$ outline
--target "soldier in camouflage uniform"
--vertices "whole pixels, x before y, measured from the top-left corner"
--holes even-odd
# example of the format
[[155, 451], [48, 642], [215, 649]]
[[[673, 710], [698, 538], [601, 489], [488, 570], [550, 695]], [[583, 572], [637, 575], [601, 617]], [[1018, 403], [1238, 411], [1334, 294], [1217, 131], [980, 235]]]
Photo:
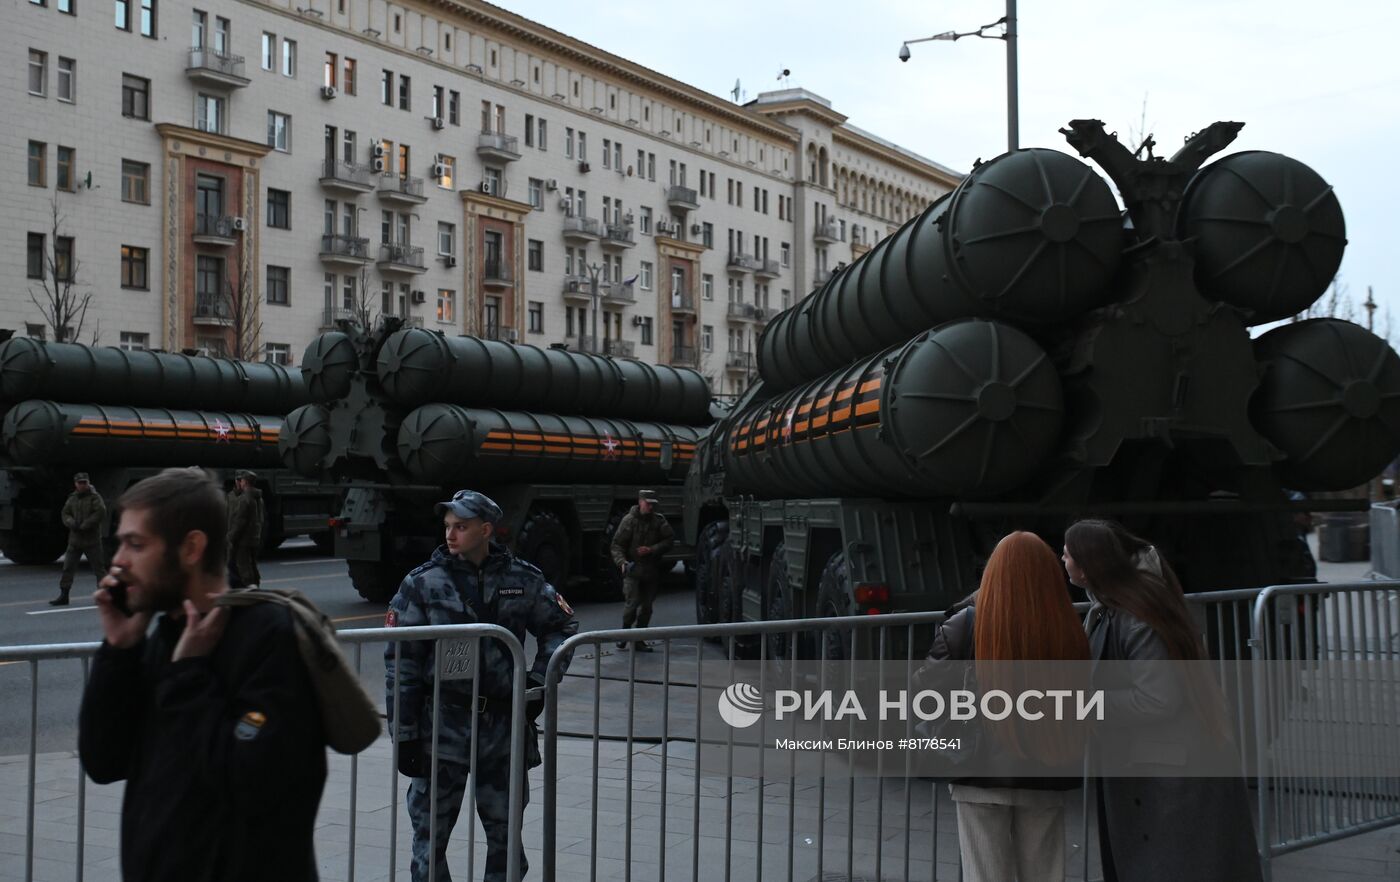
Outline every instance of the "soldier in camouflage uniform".
[[[611, 545], [611, 557], [622, 573], [625, 602], [623, 628], [645, 628], [649, 623], [664, 564], [662, 559], [675, 540], [673, 530], [663, 515], [656, 511], [657, 497], [653, 490], [639, 491], [638, 502], [621, 521], [614, 533]], [[635, 641], [636, 650], [653, 651], [645, 641]], [[618, 641], [617, 648], [626, 649], [634, 644], [627, 641]]]
[[[398, 770], [411, 778], [406, 802], [413, 828], [412, 880], [428, 882], [429, 862], [431, 753], [435, 722], [437, 731], [437, 790], [434, 882], [451, 879], [446, 863], [446, 847], [460, 810], [472, 764], [472, 733], [476, 734], [475, 790], [477, 809], [488, 839], [485, 882], [504, 882], [508, 855], [508, 811], [512, 666], [510, 653], [496, 641], [487, 639], [480, 646], [477, 707], [471, 707], [472, 679], [442, 679], [440, 720], [432, 714], [435, 663], [432, 641], [392, 643], [385, 649], [387, 708], [390, 732], [398, 742]], [[499, 624], [523, 642], [527, 631], [535, 636], [538, 649], [529, 677], [531, 690], [526, 716], [531, 724], [544, 706], [540, 691], [550, 656], [578, 627], [571, 608], [537, 569], [491, 541], [501, 509], [483, 494], [463, 490], [435, 508], [444, 521], [446, 543], [403, 580], [387, 614], [386, 627], [483, 622]], [[526, 768], [538, 766], [541, 759], [533, 725], [527, 725], [524, 740]], [[527, 865], [523, 849], [519, 850], [522, 878]], [[528, 784], [522, 787], [523, 799], [528, 799]]]
[[102, 532], [106, 514], [105, 504], [101, 496], [91, 485], [87, 473], [81, 472], [74, 475], [74, 491], [67, 499], [61, 513], [62, 522], [69, 532], [58, 596], [49, 603], [54, 606], [69, 605], [69, 597], [79, 558], [85, 555], [99, 585], [107, 572], [107, 561], [102, 544]]
[[249, 470], [238, 470], [235, 474], [235, 489], [227, 493], [228, 537], [231, 583], [236, 587], [253, 589], [258, 587], [261, 580], [257, 562], [263, 527], [263, 505], [260, 490], [255, 487], [256, 473]]

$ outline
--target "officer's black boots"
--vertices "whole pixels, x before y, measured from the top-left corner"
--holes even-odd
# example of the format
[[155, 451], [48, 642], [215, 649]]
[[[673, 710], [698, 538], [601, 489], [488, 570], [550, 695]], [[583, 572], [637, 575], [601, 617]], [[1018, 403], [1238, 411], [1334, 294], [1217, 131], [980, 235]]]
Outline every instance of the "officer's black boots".
[[70, 588], [62, 588], [61, 586], [59, 596], [49, 602], [49, 605], [57, 607], [58, 606], [65, 606], [69, 605], [69, 600]]

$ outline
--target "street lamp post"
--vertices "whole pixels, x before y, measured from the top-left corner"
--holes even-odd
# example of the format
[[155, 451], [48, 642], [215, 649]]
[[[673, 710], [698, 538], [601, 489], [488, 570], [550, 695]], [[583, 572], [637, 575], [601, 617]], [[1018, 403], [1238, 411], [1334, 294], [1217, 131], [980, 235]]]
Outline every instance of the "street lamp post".
[[[1007, 93], [1008, 151], [1018, 150], [1018, 89], [1016, 0], [1006, 0], [1006, 13], [1003, 18], [969, 32], [946, 31], [930, 37], [904, 41], [899, 51], [900, 61], [907, 62], [911, 56], [909, 44], [933, 41], [955, 41], [963, 37], [973, 36], [985, 39], [998, 39], [1006, 41], [1007, 55]], [[999, 26], [1004, 26], [1004, 31], [988, 33]]]

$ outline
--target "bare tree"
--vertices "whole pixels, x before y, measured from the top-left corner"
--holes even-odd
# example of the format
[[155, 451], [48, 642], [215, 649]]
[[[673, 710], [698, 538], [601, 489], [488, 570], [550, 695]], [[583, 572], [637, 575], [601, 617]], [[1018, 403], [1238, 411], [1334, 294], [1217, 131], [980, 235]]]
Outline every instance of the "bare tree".
[[[60, 214], [57, 195], [51, 199], [51, 229], [41, 256], [43, 263], [37, 292], [32, 286], [28, 290], [30, 299], [40, 311], [46, 324], [51, 328], [56, 342], [77, 341], [82, 332], [87, 312], [93, 296], [92, 292], [79, 290], [82, 283], [77, 279], [81, 264], [73, 254], [71, 238], [63, 236], [66, 218]], [[69, 248], [60, 251], [59, 244], [61, 239], [68, 241]]]
[[1130, 126], [1129, 142], [1135, 155], [1139, 155], [1145, 150], [1148, 158], [1152, 158], [1152, 152], [1156, 145], [1151, 129], [1155, 124], [1154, 122], [1150, 127], [1147, 121], [1148, 93], [1144, 93], [1139, 120], [1136, 126]]
[[1357, 306], [1348, 286], [1339, 274], [1333, 280], [1326, 294], [1319, 298], [1305, 310], [1292, 317], [1294, 322], [1313, 318], [1330, 317], [1355, 322], [1357, 314]]
[[352, 320], [356, 322], [362, 330], [368, 333], [374, 330], [381, 318], [381, 309], [372, 298], [370, 292], [371, 277], [367, 266], [361, 266], [359, 278], [354, 300], [350, 307]]
[[228, 356], [239, 361], [257, 361], [262, 328], [250, 273], [244, 272], [235, 277], [231, 275], [225, 277], [222, 297], [223, 317], [227, 320], [230, 334]]

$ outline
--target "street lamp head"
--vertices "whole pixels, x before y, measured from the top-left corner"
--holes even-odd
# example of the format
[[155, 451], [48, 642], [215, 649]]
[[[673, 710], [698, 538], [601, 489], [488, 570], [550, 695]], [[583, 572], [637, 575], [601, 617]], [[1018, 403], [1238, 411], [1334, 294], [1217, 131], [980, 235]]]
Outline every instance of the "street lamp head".
[[903, 43], [899, 51], [898, 56], [901, 62], [906, 62], [911, 58], [911, 53], [907, 43]]

